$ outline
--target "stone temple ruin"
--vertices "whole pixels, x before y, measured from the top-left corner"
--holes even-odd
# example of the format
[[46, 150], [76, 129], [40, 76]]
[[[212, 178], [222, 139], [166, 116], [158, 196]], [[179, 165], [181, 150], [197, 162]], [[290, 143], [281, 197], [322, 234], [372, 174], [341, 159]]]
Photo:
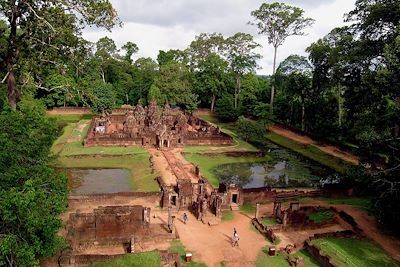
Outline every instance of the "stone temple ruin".
[[120, 115], [98, 116], [93, 118], [87, 136], [84, 141], [84, 145], [88, 147], [93, 146], [142, 146], [162, 148], [168, 148], [179, 147], [185, 145], [223, 145], [232, 143], [232, 138], [228, 135], [220, 131], [220, 129], [196, 117], [172, 110], [167, 103], [161, 111], [154, 99], [147, 107], [143, 107], [139, 102], [135, 107], [126, 109], [125, 115]]

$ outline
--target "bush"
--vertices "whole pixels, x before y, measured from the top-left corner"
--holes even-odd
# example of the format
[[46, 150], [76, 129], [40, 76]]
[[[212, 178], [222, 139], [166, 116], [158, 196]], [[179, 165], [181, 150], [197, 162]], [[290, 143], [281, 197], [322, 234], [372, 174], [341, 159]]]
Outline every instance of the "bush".
[[236, 121], [239, 115], [239, 110], [234, 108], [234, 102], [232, 96], [226, 95], [223, 96], [223, 97], [218, 100], [217, 99], [215, 111], [217, 116], [220, 121], [227, 122], [232, 122]]
[[263, 123], [255, 122], [249, 120], [241, 116], [237, 122], [235, 131], [238, 135], [241, 138], [247, 142], [259, 144], [263, 143], [265, 131]]

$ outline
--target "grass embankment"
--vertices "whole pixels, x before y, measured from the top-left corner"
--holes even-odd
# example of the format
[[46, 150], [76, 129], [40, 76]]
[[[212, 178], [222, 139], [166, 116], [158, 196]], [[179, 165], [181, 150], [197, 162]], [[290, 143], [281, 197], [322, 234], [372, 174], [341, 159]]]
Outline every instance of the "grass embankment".
[[352, 165], [338, 158], [325, 153], [316, 147], [311, 145], [304, 145], [285, 137], [269, 131], [266, 135], [267, 139], [276, 144], [284, 147], [294, 151], [308, 158], [321, 164], [331, 168], [338, 172], [343, 173]]
[[186, 153], [184, 155], [185, 159], [195, 165], [198, 165], [202, 174], [206, 177], [211, 185], [216, 188], [219, 186], [219, 179], [213, 171], [213, 169], [219, 166], [224, 164], [239, 163], [246, 163], [263, 162], [269, 159], [266, 157], [232, 157], [224, 155], [207, 155], [195, 153]]
[[[169, 248], [169, 252], [174, 253], [178, 253], [180, 257], [181, 263], [184, 263], [186, 259], [186, 250], [182, 243], [178, 240], [172, 240], [171, 243], [171, 247]], [[207, 267], [207, 265], [203, 263], [199, 263], [194, 260], [192, 256], [192, 261], [186, 265], [186, 264], [183, 266], [192, 267]]]
[[161, 258], [160, 254], [156, 251], [152, 251], [150, 252], [146, 252], [134, 254], [126, 254], [116, 259], [111, 260], [106, 262], [92, 264], [91, 267], [129, 267], [127, 266], [134, 267], [144, 267], [142, 266], [151, 267], [161, 267], [162, 265]]
[[69, 114], [67, 115], [47, 115], [48, 117], [53, 118], [55, 119], [57, 123], [72, 123], [77, 122], [83, 119], [89, 120], [94, 116], [90, 114]]
[[[279, 254], [280, 255], [270, 256], [268, 254], [268, 247], [265, 247], [258, 255], [256, 262], [256, 266], [259, 267], [271, 266], [272, 267], [289, 267], [291, 266], [287, 260], [287, 256], [283, 253]], [[304, 266], [311, 267], [321, 267], [322, 265], [317, 262], [306, 250], [301, 250], [292, 255], [293, 259], [297, 257], [301, 257], [303, 258]]]
[[319, 199], [329, 204], [335, 205], [342, 204], [346, 205], [350, 205], [356, 208], [366, 211], [368, 211], [369, 207], [370, 207], [371, 199], [366, 197], [365, 198], [361, 197], [323, 197]]
[[320, 239], [316, 239], [311, 241], [312, 244], [320, 248], [325, 255], [329, 255], [337, 266], [364, 267], [372, 267], [376, 266], [385, 267], [385, 266], [389, 267], [400, 266], [400, 263], [392, 259], [385, 251], [375, 244], [367, 240], [362, 240], [351, 238], [324, 238]]

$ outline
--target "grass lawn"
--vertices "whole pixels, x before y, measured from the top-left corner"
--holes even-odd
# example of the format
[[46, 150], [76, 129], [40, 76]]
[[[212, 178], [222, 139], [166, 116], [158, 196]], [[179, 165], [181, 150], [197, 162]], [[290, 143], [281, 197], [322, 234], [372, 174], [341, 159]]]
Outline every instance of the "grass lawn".
[[91, 267], [144, 267], [142, 266], [151, 267], [160, 267], [162, 266], [161, 257], [159, 253], [155, 251], [150, 251], [152, 252], [146, 252], [134, 254], [126, 254], [116, 259], [111, 260], [106, 262], [92, 264]]
[[304, 156], [321, 164], [329, 167], [337, 171], [337, 172], [344, 173], [351, 164], [348, 163], [340, 159], [325, 153], [316, 147], [309, 145], [303, 145], [299, 143], [288, 138], [284, 137], [272, 132], [268, 132], [265, 137], [274, 143], [287, 148], [296, 152]]
[[320, 223], [328, 221], [331, 221], [334, 217], [334, 215], [332, 211], [328, 210], [323, 210], [319, 211], [312, 213], [308, 215], [309, 219], [315, 222], [316, 223]]
[[[181, 261], [183, 264], [186, 260], [186, 250], [182, 243], [178, 240], [172, 240], [171, 243], [171, 247], [169, 248], [169, 252], [176, 253], [178, 253], [180, 256]], [[207, 267], [207, 265], [203, 263], [199, 263], [194, 260], [192, 256], [192, 261], [188, 264], [183, 266], [192, 267]], [[145, 264], [144, 266], [146, 266]]]
[[68, 115], [46, 115], [51, 118], [55, 118], [58, 123], [70, 123], [77, 122], [83, 119], [91, 119], [93, 115], [89, 114], [70, 114]]
[[159, 186], [155, 178], [159, 173], [153, 173], [150, 167], [149, 156], [148, 152], [139, 154], [101, 157], [92, 156], [72, 157], [59, 157], [58, 161], [60, 166], [66, 168], [121, 168], [128, 169], [131, 173], [133, 188], [134, 191], [145, 192], [155, 192], [159, 191]]
[[268, 253], [268, 247], [266, 247], [262, 249], [262, 250], [258, 255], [256, 261], [256, 266], [259, 267], [264, 267], [268, 266], [275, 267], [290, 267], [290, 265], [284, 253], [274, 256], [269, 256]]
[[362, 210], [367, 211], [369, 207], [370, 203], [370, 199], [365, 197], [323, 197], [319, 199], [326, 202], [329, 204], [344, 204], [353, 206]]
[[269, 226], [274, 225], [278, 223], [275, 218], [268, 217], [264, 217], [261, 221], [262, 224], [266, 226]]
[[367, 240], [360, 240], [352, 238], [324, 238], [320, 239], [316, 239], [311, 241], [312, 244], [320, 248], [325, 254], [330, 256], [336, 264], [338, 266], [363, 267], [373, 267], [378, 266], [383, 267], [396, 266], [400, 266], [400, 263], [395, 261], [382, 249], [377, 245]]
[[240, 207], [240, 211], [247, 214], [255, 214], [256, 208], [253, 204], [249, 203], [242, 203], [244, 204]]
[[269, 158], [263, 157], [232, 157], [224, 155], [207, 155], [195, 153], [185, 153], [184, 155], [185, 159], [194, 164], [199, 166], [201, 172], [208, 180], [213, 187], [217, 188], [219, 185], [219, 179], [213, 171], [213, 169], [218, 167], [220, 165], [234, 163], [250, 163], [266, 161]]
[[222, 212], [222, 221], [228, 221], [233, 220], [234, 216], [233, 212], [230, 210], [226, 210]]

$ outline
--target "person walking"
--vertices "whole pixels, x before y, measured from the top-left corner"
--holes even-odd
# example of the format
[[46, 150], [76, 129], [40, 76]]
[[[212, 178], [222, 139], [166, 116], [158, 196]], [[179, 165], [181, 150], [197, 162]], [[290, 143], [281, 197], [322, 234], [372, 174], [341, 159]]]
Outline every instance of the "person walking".
[[233, 237], [233, 241], [232, 244], [233, 242], [232, 246], [234, 246], [232, 247], [239, 246], [239, 242], [238, 244], [239, 240], [239, 237], [236, 231]]
[[188, 218], [187, 214], [185, 213], [184, 212], [183, 218], [184, 224], [187, 224]]

